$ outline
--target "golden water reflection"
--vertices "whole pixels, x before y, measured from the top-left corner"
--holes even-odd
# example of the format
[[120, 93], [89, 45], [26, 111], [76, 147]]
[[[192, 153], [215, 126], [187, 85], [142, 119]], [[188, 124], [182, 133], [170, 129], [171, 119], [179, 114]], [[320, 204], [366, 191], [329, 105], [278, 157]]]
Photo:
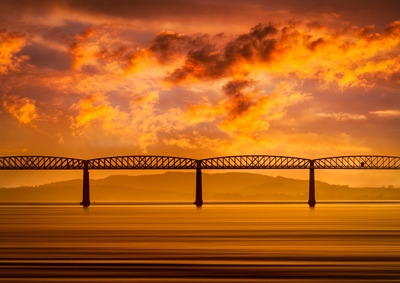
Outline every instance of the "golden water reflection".
[[95, 206], [86, 209], [76, 206], [0, 206], [0, 282], [38, 282], [45, 279], [51, 282], [71, 281], [76, 282], [117, 282], [132, 278], [137, 282], [179, 282], [202, 280], [210, 282], [271, 282], [278, 280], [285, 282], [335, 282], [342, 280], [373, 282], [383, 282], [387, 280], [400, 280], [400, 206], [393, 204], [323, 204], [311, 210], [303, 204], [267, 204], [263, 205], [206, 205], [199, 209], [189, 205]]

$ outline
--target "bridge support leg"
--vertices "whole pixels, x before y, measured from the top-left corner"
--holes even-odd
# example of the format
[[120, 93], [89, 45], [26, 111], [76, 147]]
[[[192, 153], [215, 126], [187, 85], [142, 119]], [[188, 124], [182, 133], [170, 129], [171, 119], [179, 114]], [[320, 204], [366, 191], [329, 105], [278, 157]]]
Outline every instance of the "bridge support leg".
[[202, 179], [201, 164], [201, 160], [199, 160], [198, 162], [197, 160], [196, 177], [196, 198], [194, 203], [197, 207], [201, 207], [203, 205], [202, 192]]
[[309, 185], [309, 198], [308, 203], [310, 207], [314, 207], [316, 203], [315, 196], [315, 183], [314, 166], [314, 161], [312, 160], [310, 164], [310, 168]]
[[89, 207], [90, 205], [90, 192], [89, 177], [88, 162], [86, 161], [84, 162], [83, 181], [83, 188], [82, 201], [80, 204], [84, 207]]

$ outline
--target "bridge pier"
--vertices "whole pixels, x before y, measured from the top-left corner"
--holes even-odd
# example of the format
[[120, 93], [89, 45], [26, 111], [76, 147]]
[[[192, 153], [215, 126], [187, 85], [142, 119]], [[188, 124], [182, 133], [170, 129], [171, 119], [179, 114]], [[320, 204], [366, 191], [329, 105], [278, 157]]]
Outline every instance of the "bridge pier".
[[197, 163], [196, 172], [196, 196], [194, 204], [198, 207], [200, 207], [203, 205], [202, 192], [202, 177], [201, 164], [201, 160], [197, 160], [196, 163]]
[[310, 160], [310, 166], [309, 187], [309, 198], [308, 203], [310, 207], [314, 207], [316, 203], [315, 196], [315, 183], [314, 166], [314, 160]]
[[90, 189], [89, 178], [88, 161], [84, 161], [83, 178], [83, 186], [82, 201], [80, 204], [84, 207], [89, 207], [90, 205]]

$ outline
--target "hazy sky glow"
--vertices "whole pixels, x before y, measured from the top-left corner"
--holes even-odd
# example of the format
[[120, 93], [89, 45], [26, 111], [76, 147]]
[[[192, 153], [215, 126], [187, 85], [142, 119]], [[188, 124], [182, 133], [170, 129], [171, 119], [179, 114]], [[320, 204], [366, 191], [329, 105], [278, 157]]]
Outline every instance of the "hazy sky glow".
[[92, 0], [38, 1], [12, 1], [3, 0], [0, 4], [0, 114], [2, 129], [0, 140], [0, 155], [52, 155], [85, 158], [118, 155], [171, 155], [198, 158], [225, 155], [255, 154], [282, 155], [314, 158], [338, 155], [400, 155], [400, 19], [398, 13], [398, 1], [324, 1], [298, 0], [264, 1], [259, 0], [233, 1], [151, 1]]

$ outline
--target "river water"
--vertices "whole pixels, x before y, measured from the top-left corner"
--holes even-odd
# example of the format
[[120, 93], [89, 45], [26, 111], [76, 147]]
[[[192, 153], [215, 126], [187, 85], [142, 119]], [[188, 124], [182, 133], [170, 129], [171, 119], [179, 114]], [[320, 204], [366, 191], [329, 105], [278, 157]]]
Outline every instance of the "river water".
[[131, 282], [133, 277], [135, 282], [339, 282], [400, 282], [400, 204], [318, 204], [313, 210], [304, 204], [217, 205], [209, 204], [199, 209], [192, 205], [133, 205], [129, 206], [95, 205], [85, 209], [77, 205], [0, 205], [0, 282]]

